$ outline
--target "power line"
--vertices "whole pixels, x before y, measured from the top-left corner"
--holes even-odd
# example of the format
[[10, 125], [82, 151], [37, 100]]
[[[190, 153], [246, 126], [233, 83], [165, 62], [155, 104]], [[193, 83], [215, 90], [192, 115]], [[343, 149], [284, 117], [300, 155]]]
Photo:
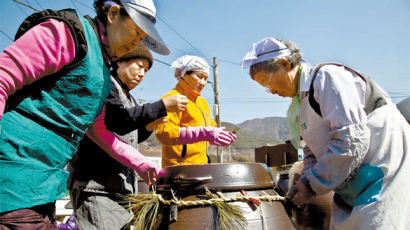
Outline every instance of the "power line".
[[290, 104], [290, 102], [280, 102], [270, 101], [272, 102], [266, 101], [246, 101], [230, 102], [226, 102], [222, 100], [221, 102], [220, 100], [220, 104], [234, 104], [238, 105], [237, 104], [241, 105], [246, 104], [272, 104], [285, 103]]
[[401, 98], [405, 98], [410, 97], [410, 92], [387, 92], [393, 100], [394, 99]]
[[222, 59], [219, 59], [220, 62], [230, 63], [231, 64], [240, 66], [242, 64], [238, 63], [237, 63], [230, 61]]
[[261, 100], [276, 101], [288, 101], [284, 99], [282, 99], [282, 98], [278, 100], [274, 100], [271, 98], [262, 97], [254, 98], [253, 97], [249, 98], [248, 97], [242, 98], [235, 97], [233, 98], [225, 98], [225, 100]]
[[187, 53], [181, 49], [175, 47], [171, 45], [167, 44], [167, 46], [174, 49], [184, 55], [185, 54]]
[[388, 94], [392, 94], [405, 95], [410, 95], [410, 92], [388, 92]]
[[[207, 57], [202, 53], [196, 48], [186, 39], [174, 29], [168, 24], [163, 20], [157, 16], [162, 22], [170, 28], [179, 36], [185, 41], [199, 53], [200, 53], [202, 56]], [[73, 0], [76, 2], [89, 9], [93, 10], [95, 9], [91, 7], [86, 4], [83, 3], [77, 0]], [[187, 53], [186, 52], [180, 49], [170, 45], [167, 45], [170, 47], [182, 53], [183, 54]], [[157, 61], [169, 66], [170, 66], [170, 64], [163, 62], [159, 60], [155, 60]]]
[[[157, 16], [162, 22], [172, 30], [182, 39], [186, 42], [195, 50], [209, 61], [209, 58], [205, 55], [190, 42], [174, 29], [162, 19], [161, 18]], [[95, 9], [77, 0], [70, 0], [77, 11], [79, 11], [77, 6], [74, 2], [74, 1], [89, 9], [93, 10]], [[36, 10], [34, 11], [39, 11], [39, 10], [27, 4], [21, 2], [17, 0], [13, 0], [13, 1], [31, 9]], [[168, 66], [170, 66], [170, 64], [164, 62], [159, 60], [155, 59], [157, 61]], [[186, 53], [183, 51], [175, 47], [169, 46], [171, 47], [178, 51], [182, 53]], [[21, 10], [27, 15], [27, 13], [26, 13], [16, 4], [19, 8]], [[35, 0], [37, 3], [38, 4], [41, 6], [38, 2], [39, 1]]]
[[76, 0], [73, 0], [76, 2], [84, 6], [85, 7], [94, 11], [95, 9], [84, 3], [80, 1]]
[[186, 42], [195, 50], [201, 55], [205, 58], [209, 60], [207, 61], [210, 61], [210, 59], [200, 51], [191, 43], [184, 37], [174, 29], [161, 18], [158, 16], [156, 17], [159, 19], [167, 26], [172, 30], [182, 39]]
[[[265, 100], [262, 98], [243, 98], [237, 101], [234, 100], [236, 99], [228, 99], [230, 98], [224, 99], [222, 98], [220, 102], [220, 103], [227, 104], [270, 104], [285, 103], [290, 104], [290, 101], [282, 100]], [[145, 99], [143, 100], [148, 102], [152, 101], [155, 101], [155, 99]], [[213, 99], [211, 98], [206, 98], [207, 101], [213, 101]]]
[[4, 36], [5, 36], [11, 41], [13, 41], [13, 39], [3, 31], [1, 29], [0, 31]]
[[41, 9], [43, 9], [42, 5], [37, 1], [39, 0], [35, 0], [35, 2], [39, 5]]
[[[183, 36], [161, 18], [158, 15], [157, 18], [159, 19], [168, 27], [173, 31], [182, 39], [186, 42], [197, 52], [205, 58], [210, 62], [210, 59], [205, 55], [190, 42]], [[77, 11], [79, 11], [77, 6], [74, 2], [74, 1], [91, 10], [95, 9], [77, 0], [70, 0]], [[26, 4], [18, 0], [11, 0], [31, 9], [36, 11], [40, 11], [28, 4]], [[222, 59], [219, 59], [220, 62], [224, 62], [240, 66], [240, 63], [237, 63], [230, 61]], [[175, 47], [168, 45], [169, 46], [178, 51], [182, 53], [186, 53], [184, 51]], [[27, 15], [29, 15], [27, 13], [16, 4], [21, 11]], [[171, 65], [158, 60], [157, 61], [169, 66]], [[35, 0], [38, 5], [42, 8], [41, 4], [36, 0]]]
[[28, 5], [32, 5], [27, 1], [29, 0], [24, 0], [24, 2]]
[[290, 101], [282, 100], [263, 99], [251, 98], [244, 98], [236, 100], [237, 99], [223, 99], [222, 97], [221, 102], [221, 103], [228, 104], [251, 104], [255, 103], [256, 104], [264, 104], [269, 103], [267, 104], [274, 103], [290, 103]]
[[70, 0], [74, 7], [76, 11], [80, 12], [77, 8], [77, 7], [73, 0]]
[[11, 0], [15, 2], [18, 8], [22, 11], [27, 15], [29, 15], [23, 10], [21, 9], [23, 8], [19, 8], [21, 7], [17, 4], [18, 3], [35, 11], [39, 11], [39, 10], [31, 6], [17, 0]]
[[159, 62], [168, 66], [172, 66], [171, 65], [167, 63], [160, 60], [154, 58], [155, 61]]
[[405, 98], [409, 97], [409, 95], [405, 96], [404, 95], [402, 96], [391, 96], [392, 100], [394, 98]]
[[[167, 23], [164, 20], [157, 16], [162, 22], [172, 30], [182, 39], [186, 42], [195, 50], [201, 55], [209, 61], [209, 58], [205, 55], [190, 42], [173, 28]], [[94, 8], [92, 8], [85, 4], [77, 0], [70, 0], [77, 11], [79, 11], [76, 4], [75, 5], [74, 1], [89, 9], [94, 10]], [[39, 10], [33, 7], [28, 4], [26, 4], [17, 0], [13, 0], [13, 1], [31, 9], [36, 11], [40, 11]], [[168, 66], [172, 66], [171, 65], [167, 63], [157, 59], [153, 59], [158, 62], [159, 62]], [[182, 53], [186, 53], [183, 51], [175, 47], [169, 46], [171, 47], [178, 51]], [[230, 64], [235, 64], [240, 65], [237, 63], [235, 63], [223, 60], [225, 62], [232, 63]], [[16, 4], [19, 8], [21, 10], [27, 15], [18, 5], [19, 4]], [[40, 7], [42, 7], [41, 6], [37, 0], [35, 0]], [[5, 34], [11, 41], [13, 41], [9, 36]]]
[[[22, 12], [27, 16], [29, 15], [15, 2], [16, 5], [18, 9]], [[14, 1], [15, 0], [13, 0], [13, 1]]]
[[[34, 10], [38, 11], [40, 11], [36, 9], [29, 5], [23, 3], [17, 0], [12, 0], [18, 3], [23, 5]], [[154, 58], [155, 61], [159, 62], [168, 66], [172, 66], [171, 65], [165, 62]], [[14, 40], [6, 34], [6, 33], [1, 30], [0, 31], [2, 33], [12, 41]], [[73, 0], [70, 0], [73, 4], [76, 9], [77, 10], [76, 6], [73, 1]], [[80, 3], [85, 6], [86, 6], [86, 5], [80, 2], [78, 3]], [[75, 0], [74, 1], [78, 2], [79, 1]], [[88, 7], [91, 9], [94, 9], [92, 8]], [[17, 4], [15, 5], [19, 6]]]

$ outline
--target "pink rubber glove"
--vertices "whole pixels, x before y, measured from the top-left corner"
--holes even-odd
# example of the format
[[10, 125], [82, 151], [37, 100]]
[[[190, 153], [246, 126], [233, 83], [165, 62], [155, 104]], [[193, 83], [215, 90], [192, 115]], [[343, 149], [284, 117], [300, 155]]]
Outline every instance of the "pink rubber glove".
[[135, 170], [142, 179], [149, 185], [156, 182], [157, 176], [160, 170], [154, 163], [143, 155], [136, 149], [127, 143], [122, 140], [114, 134], [106, 129], [104, 122], [105, 116], [105, 106], [103, 111], [94, 121], [92, 127], [87, 130], [87, 136], [93, 141], [101, 148], [108, 153], [111, 157], [119, 162], [124, 165]]
[[226, 146], [232, 144], [236, 139], [236, 135], [232, 133], [225, 130], [225, 127], [219, 127], [221, 128], [215, 127], [181, 127], [179, 131], [179, 143], [184, 144], [195, 143], [201, 141], [207, 141], [214, 145], [222, 146]]

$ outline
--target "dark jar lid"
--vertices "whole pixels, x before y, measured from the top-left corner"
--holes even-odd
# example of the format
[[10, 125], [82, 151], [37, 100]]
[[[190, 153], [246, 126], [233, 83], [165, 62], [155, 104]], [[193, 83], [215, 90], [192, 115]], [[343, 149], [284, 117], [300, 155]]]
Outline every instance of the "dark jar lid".
[[214, 163], [210, 164], [181, 165], [164, 167], [160, 172], [157, 181], [157, 191], [170, 191], [171, 189], [175, 191], [199, 190], [203, 190], [205, 186], [211, 190], [226, 191], [251, 190], [258, 189], [273, 188], [273, 183], [267, 168], [260, 163], [241, 163], [229, 164]]

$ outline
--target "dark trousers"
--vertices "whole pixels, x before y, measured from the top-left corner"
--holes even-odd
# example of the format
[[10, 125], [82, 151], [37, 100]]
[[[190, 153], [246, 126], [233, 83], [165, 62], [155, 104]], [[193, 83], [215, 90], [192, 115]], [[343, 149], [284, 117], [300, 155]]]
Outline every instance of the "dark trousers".
[[36, 206], [30, 208], [14, 210], [12, 211], [0, 213], [0, 230], [56, 230], [57, 226], [54, 218], [55, 214], [55, 203], [50, 203], [42, 205]]

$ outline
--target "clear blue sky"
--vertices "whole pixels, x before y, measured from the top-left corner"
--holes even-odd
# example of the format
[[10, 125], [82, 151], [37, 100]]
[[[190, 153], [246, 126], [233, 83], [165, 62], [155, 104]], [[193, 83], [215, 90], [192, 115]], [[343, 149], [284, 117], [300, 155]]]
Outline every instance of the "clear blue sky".
[[[155, 0], [158, 18], [157, 27], [171, 51], [171, 55], [163, 56], [154, 54], [154, 58], [169, 64], [177, 58], [185, 54], [204, 56], [210, 63], [215, 56], [219, 61], [219, 84], [221, 108], [221, 120], [234, 123], [239, 123], [249, 119], [276, 116], [285, 117], [290, 100], [268, 94], [248, 76], [247, 70], [241, 69], [239, 64], [253, 43], [265, 37], [278, 37], [296, 42], [302, 50], [304, 59], [313, 64], [324, 62], [341, 62], [369, 75], [390, 94], [396, 103], [410, 95], [410, 0], [347, 0], [339, 1], [317, 0], [288, 0], [284, 1], [262, 0], [253, 1], [247, 0]], [[152, 102], [174, 87], [176, 81], [167, 65], [156, 62], [142, 83], [133, 93], [138, 99], [141, 94], [143, 99]], [[0, 0], [0, 51], [12, 43], [3, 33], [13, 38], [18, 26], [26, 16], [34, 11], [9, 0]], [[92, 0], [18, 0], [39, 9], [49, 8], [54, 9], [77, 8], [81, 14], [96, 15], [92, 9]], [[213, 94], [212, 85], [210, 84], [203, 90], [203, 95], [213, 107]], [[213, 81], [212, 73], [208, 79]]]

